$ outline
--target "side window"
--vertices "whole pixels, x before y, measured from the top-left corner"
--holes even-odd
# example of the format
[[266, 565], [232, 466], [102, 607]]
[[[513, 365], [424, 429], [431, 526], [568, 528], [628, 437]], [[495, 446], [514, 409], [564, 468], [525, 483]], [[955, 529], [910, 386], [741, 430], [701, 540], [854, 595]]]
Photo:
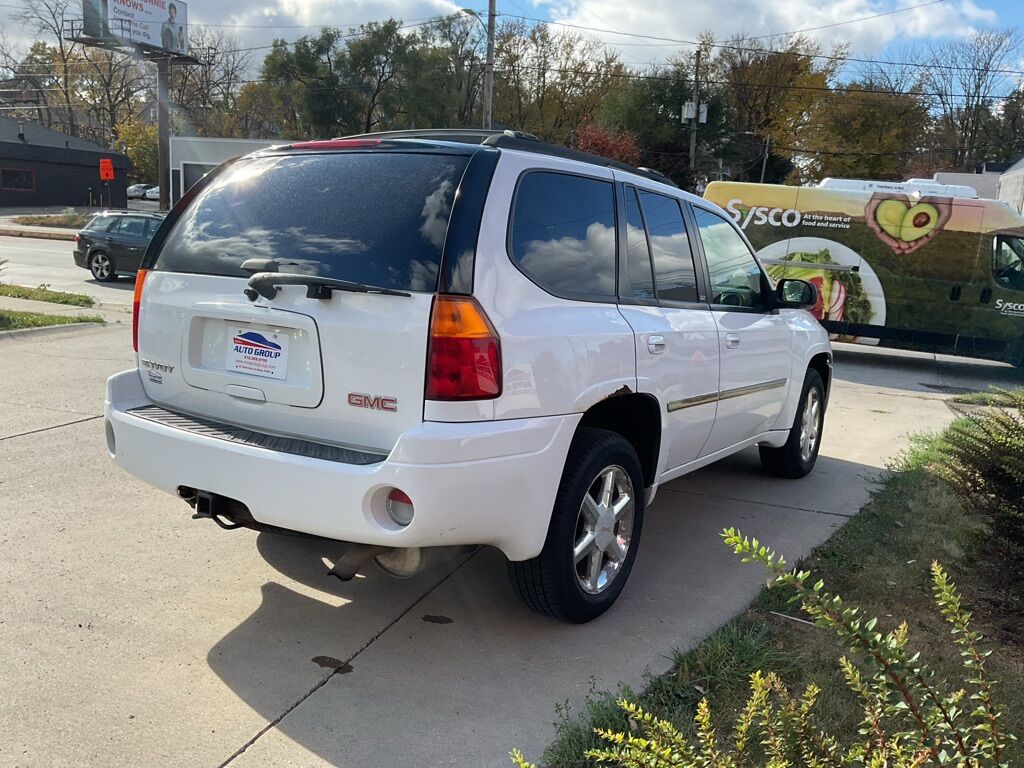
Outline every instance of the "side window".
[[650, 239], [656, 277], [657, 293], [659, 298], [674, 301], [699, 301], [693, 257], [680, 206], [676, 199], [655, 193], [640, 191], [640, 197]]
[[630, 295], [635, 298], [651, 299], [655, 297], [649, 246], [639, 202], [635, 188], [627, 186], [624, 190], [625, 196], [625, 216], [627, 228], [627, 252], [626, 265]]
[[1010, 290], [1024, 291], [1024, 238], [1000, 235], [995, 238], [993, 257], [993, 276], [997, 285]]
[[761, 270], [746, 244], [729, 223], [718, 215], [694, 205], [694, 212], [705, 254], [711, 282], [711, 304], [751, 308], [763, 308]]
[[116, 231], [117, 227], [117, 217], [109, 216], [95, 216], [86, 226], [87, 230], [98, 232], [105, 232]]
[[612, 182], [559, 173], [536, 171], [523, 175], [516, 193], [511, 225], [510, 256], [522, 271], [545, 290], [562, 297], [615, 301], [615, 273], [616, 239], [614, 193]]
[[146, 221], [145, 238], [152, 238], [155, 234], [161, 223], [161, 220], [154, 218], [149, 218], [144, 221]]
[[126, 235], [140, 237], [144, 236], [145, 224], [143, 219], [136, 217], [122, 217], [120, 228], [120, 233]]

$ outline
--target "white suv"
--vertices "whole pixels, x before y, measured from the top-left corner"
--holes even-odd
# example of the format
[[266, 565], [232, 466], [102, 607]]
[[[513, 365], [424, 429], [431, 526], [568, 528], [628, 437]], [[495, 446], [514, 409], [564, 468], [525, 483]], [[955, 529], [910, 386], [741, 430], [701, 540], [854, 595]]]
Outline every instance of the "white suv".
[[636, 555], [645, 511], [660, 484], [756, 444], [768, 472], [803, 477], [816, 461], [831, 376], [831, 350], [827, 334], [805, 309], [818, 299], [812, 285], [795, 279], [772, 286], [741, 232], [717, 206], [672, 187], [662, 175], [510, 133], [419, 131], [300, 143], [264, 150], [224, 165], [190, 190], [159, 229], [137, 279], [134, 316], [138, 367], [108, 380], [106, 426], [109, 451], [121, 467], [161, 489], [180, 496], [222, 525], [293, 531], [353, 543], [334, 572], [348, 578], [371, 556], [396, 571], [413, 572], [421, 547], [490, 544], [506, 554], [512, 583], [530, 608], [564, 620], [582, 623], [604, 612], [621, 592]]

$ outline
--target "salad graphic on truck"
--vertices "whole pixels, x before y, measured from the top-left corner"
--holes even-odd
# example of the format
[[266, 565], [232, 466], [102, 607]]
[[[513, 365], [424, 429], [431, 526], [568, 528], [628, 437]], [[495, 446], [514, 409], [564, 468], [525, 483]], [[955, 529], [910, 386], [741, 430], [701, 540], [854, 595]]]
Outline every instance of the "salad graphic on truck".
[[726, 210], [751, 241], [770, 276], [777, 280], [783, 277], [805, 279], [818, 287], [819, 301], [811, 311], [838, 340], [964, 355], [1024, 364], [1024, 218], [1002, 201], [980, 199], [971, 187], [940, 185], [925, 179], [901, 183], [835, 179], [826, 179], [816, 186], [801, 187], [723, 182], [710, 183], [704, 196]]

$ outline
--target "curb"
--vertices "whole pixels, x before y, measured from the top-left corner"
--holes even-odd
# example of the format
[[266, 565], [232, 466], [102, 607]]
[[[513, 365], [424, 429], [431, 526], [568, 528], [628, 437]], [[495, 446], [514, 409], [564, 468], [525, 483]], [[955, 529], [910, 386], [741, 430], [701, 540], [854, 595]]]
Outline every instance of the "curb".
[[52, 335], [64, 331], [74, 331], [86, 328], [104, 328], [108, 326], [108, 323], [83, 322], [79, 323], [60, 324], [48, 326], [0, 331], [0, 343], [6, 340], [15, 340], [27, 337]]
[[74, 241], [76, 235], [71, 233], [57, 232], [46, 232], [28, 231], [20, 229], [12, 229], [0, 227], [0, 236], [23, 237], [52, 240]]

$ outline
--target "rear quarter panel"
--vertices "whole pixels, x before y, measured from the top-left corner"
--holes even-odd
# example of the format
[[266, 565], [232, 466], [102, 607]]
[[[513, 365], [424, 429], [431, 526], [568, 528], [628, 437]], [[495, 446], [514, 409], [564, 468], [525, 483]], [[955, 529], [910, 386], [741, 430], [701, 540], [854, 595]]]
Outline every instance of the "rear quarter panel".
[[[501, 340], [503, 391], [499, 397], [489, 402], [491, 419], [506, 419], [580, 413], [624, 387], [636, 391], [634, 335], [614, 302], [602, 303], [568, 300], [551, 295], [529, 280], [513, 263], [506, 249], [511, 205], [518, 179], [526, 170], [558, 170], [613, 181], [612, 171], [598, 167], [581, 169], [579, 165], [551, 157], [505, 150], [501, 154], [484, 211], [475, 267], [474, 293], [496, 328]], [[482, 418], [488, 408], [480, 404], [442, 403], [428, 402], [424, 412], [428, 420], [467, 421]]]

